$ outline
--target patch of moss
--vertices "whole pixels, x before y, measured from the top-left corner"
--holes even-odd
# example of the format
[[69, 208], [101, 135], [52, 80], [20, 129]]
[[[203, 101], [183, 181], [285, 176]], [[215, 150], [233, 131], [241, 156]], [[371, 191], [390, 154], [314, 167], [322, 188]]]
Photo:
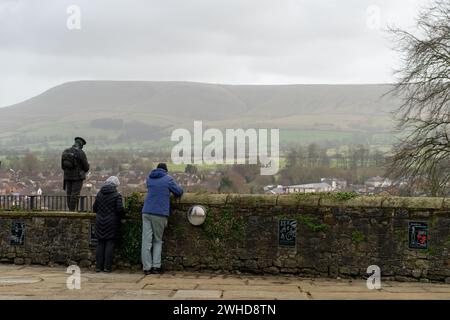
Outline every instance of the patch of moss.
[[296, 194], [296, 197], [299, 201], [309, 199], [313, 197], [317, 197], [318, 196], [322, 198], [331, 199], [337, 201], [346, 201], [355, 198], [359, 196], [356, 192], [352, 191], [353, 192], [332, 192], [310, 193], [300, 193]]
[[303, 200], [312, 198], [312, 197], [320, 195], [321, 194], [315, 193], [296, 193], [295, 195], [296, 199], [300, 201]]
[[303, 223], [313, 232], [326, 232], [328, 229], [328, 225], [322, 223], [318, 223], [316, 219], [312, 217], [308, 216], [299, 216], [299, 220]]
[[353, 192], [343, 192], [331, 193], [331, 197], [336, 200], [339, 201], [345, 201], [349, 200], [358, 196], [358, 194], [357, 193], [352, 191]]
[[295, 215], [282, 215], [278, 217], [281, 219], [294, 219], [305, 225], [313, 232], [325, 232], [328, 230], [329, 226], [326, 224], [318, 222], [318, 221], [317, 217], [312, 216], [308, 215], [303, 215], [297, 214]]
[[365, 239], [365, 238], [364, 234], [360, 231], [358, 230], [356, 230], [352, 232], [351, 237], [352, 242], [358, 244], [364, 241]]

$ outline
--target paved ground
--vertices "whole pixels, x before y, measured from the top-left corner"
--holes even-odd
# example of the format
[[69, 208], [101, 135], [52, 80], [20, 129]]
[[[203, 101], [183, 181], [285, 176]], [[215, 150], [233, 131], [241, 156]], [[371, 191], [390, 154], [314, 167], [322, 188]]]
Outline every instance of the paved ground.
[[110, 274], [90, 272], [81, 272], [81, 289], [68, 290], [66, 282], [69, 275], [64, 268], [57, 268], [29, 266], [0, 265], [0, 300], [7, 299], [149, 299], [289, 299], [300, 300], [333, 299], [441, 299], [450, 300], [450, 284], [409, 283], [384, 281], [380, 290], [368, 290], [364, 280], [336, 280], [273, 276], [229, 275], [179, 272], [145, 276], [139, 273], [115, 272]]

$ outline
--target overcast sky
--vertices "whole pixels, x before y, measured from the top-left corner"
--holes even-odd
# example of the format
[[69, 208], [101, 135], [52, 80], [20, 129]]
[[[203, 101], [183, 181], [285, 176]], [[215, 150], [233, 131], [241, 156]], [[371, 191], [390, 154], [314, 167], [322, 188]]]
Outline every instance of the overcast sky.
[[[237, 84], [332, 83], [380, 83], [393, 81], [392, 71], [397, 61], [390, 39], [384, 30], [387, 24], [411, 28], [418, 10], [428, 0], [161, 0], [157, 1], [147, 0], [70, 0], [0, 0], [0, 107], [23, 101], [65, 81], [106, 79], [110, 80], [177, 80]], [[72, 4], [80, 9], [80, 20], [74, 11], [66, 12]], [[71, 28], [76, 27], [79, 20], [80, 29], [68, 29], [68, 21]]]

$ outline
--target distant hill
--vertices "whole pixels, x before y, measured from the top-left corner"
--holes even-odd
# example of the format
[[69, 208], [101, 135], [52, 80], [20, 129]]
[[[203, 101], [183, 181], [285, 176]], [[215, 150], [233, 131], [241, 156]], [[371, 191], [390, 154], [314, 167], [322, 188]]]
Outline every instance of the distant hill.
[[193, 120], [203, 120], [205, 127], [232, 128], [265, 127], [282, 129], [282, 141], [292, 142], [303, 141], [305, 136], [316, 136], [323, 140], [332, 141], [340, 137], [357, 138], [363, 136], [386, 135], [393, 128], [389, 112], [399, 105], [399, 100], [391, 96], [382, 96], [392, 87], [388, 85], [228, 85], [185, 82], [107, 81], [79, 81], [61, 84], [23, 102], [0, 109], [0, 145], [7, 146], [55, 146], [67, 143], [74, 135], [79, 134], [101, 145], [137, 145], [149, 142], [168, 142], [172, 128], [183, 127], [192, 130]]

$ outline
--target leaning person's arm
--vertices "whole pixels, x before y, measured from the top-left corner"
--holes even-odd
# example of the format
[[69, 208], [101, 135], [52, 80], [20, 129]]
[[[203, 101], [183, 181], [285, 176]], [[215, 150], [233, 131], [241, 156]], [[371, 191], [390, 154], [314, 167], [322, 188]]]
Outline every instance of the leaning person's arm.
[[183, 191], [182, 187], [177, 184], [173, 178], [169, 180], [169, 190], [177, 197], [181, 197], [183, 193]]

